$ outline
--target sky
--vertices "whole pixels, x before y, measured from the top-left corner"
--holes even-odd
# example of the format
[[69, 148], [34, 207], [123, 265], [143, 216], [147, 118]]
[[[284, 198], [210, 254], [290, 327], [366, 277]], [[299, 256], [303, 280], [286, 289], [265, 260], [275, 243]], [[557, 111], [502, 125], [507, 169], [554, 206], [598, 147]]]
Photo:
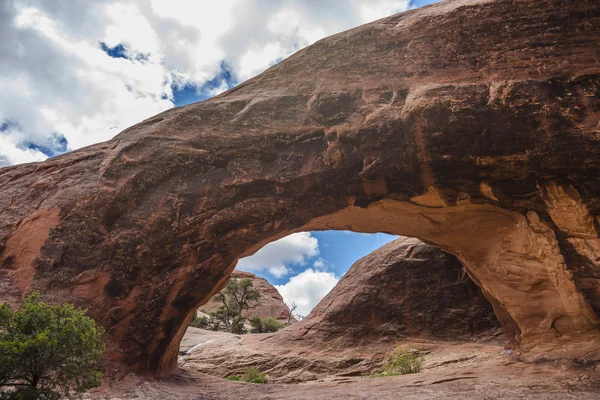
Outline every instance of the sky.
[[[256, 75], [300, 49], [326, 36], [399, 12], [431, 3], [436, 0], [230, 0], [208, 1], [174, 0], [0, 0], [0, 141], [0, 167], [43, 160], [92, 144], [108, 140], [126, 128], [167, 109], [210, 98]], [[278, 254], [294, 250], [294, 246], [314, 246], [314, 253], [296, 253], [296, 257], [275, 259], [276, 263], [258, 270], [290, 298], [300, 286], [329, 288], [362, 253], [383, 243], [382, 236], [358, 236], [346, 233], [316, 232], [284, 240]], [[312, 304], [327, 291], [319, 289], [306, 303]], [[259, 263], [255, 260], [241, 262], [250, 265]]]
[[294, 301], [298, 307], [296, 312], [303, 316], [307, 316], [313, 308], [337, 283], [355, 261], [398, 237], [382, 233], [366, 234], [347, 231], [330, 231], [302, 232], [293, 234], [268, 244], [251, 256], [239, 260], [236, 269], [248, 271], [266, 279], [278, 289], [286, 303], [290, 306]]

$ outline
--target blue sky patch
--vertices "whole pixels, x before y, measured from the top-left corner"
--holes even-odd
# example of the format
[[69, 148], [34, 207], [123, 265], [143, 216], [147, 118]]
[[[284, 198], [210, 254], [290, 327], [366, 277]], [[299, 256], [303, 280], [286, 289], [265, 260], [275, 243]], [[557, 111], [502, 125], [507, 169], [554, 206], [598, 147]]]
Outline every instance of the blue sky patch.
[[109, 47], [105, 42], [99, 42], [101, 50], [102, 50], [108, 55], [113, 58], [117, 58], [130, 59], [127, 55], [127, 51], [126, 47], [122, 44], [119, 44], [113, 47]]
[[228, 88], [231, 88], [238, 84], [238, 82], [230, 66], [225, 61], [221, 61], [219, 73], [211, 79], [198, 86], [191, 84], [187, 84], [182, 87], [178, 87], [175, 85], [172, 86], [174, 99], [173, 99], [175, 106], [181, 106], [205, 100], [213, 96], [212, 92], [216, 89], [221, 87], [224, 82]]
[[47, 138], [43, 144], [26, 141], [20, 144], [18, 147], [24, 149], [29, 149], [39, 151], [45, 155], [49, 157], [53, 157], [64, 153], [69, 151], [67, 139], [62, 135], [55, 133], [53, 133], [51, 137]]
[[352, 265], [356, 261], [382, 246], [399, 237], [383, 233], [369, 234], [360, 233], [349, 231], [343, 231], [329, 230], [327, 231], [317, 231], [311, 232], [311, 235], [317, 239], [319, 244], [319, 254], [306, 259], [305, 265], [291, 264], [285, 264], [291, 272], [287, 275], [279, 278], [273, 275], [266, 270], [252, 270], [251, 272], [265, 279], [274, 285], [282, 285], [288, 282], [290, 278], [297, 275], [309, 268], [316, 270], [330, 272], [339, 278], [343, 276]]
[[349, 231], [338, 231], [331, 230], [312, 232], [312, 236], [316, 237], [319, 242], [320, 255], [316, 258], [321, 258], [330, 264], [328, 271], [334, 272], [336, 276], [342, 277], [356, 260], [365, 256], [375, 250], [391, 241], [396, 239], [399, 236], [389, 235], [384, 233], [368, 234], [360, 233]]
[[176, 106], [181, 106], [205, 100], [208, 97], [198, 92], [198, 86], [186, 84], [185, 86], [177, 88], [173, 86], [173, 101]]
[[442, 0], [412, 0], [410, 3], [410, 5], [416, 7], [420, 7], [438, 2]]
[[1, 122], [0, 125], [0, 132], [7, 131], [10, 129], [17, 129], [19, 128], [19, 124], [15, 123], [16, 122], [8, 121], [9, 120]]

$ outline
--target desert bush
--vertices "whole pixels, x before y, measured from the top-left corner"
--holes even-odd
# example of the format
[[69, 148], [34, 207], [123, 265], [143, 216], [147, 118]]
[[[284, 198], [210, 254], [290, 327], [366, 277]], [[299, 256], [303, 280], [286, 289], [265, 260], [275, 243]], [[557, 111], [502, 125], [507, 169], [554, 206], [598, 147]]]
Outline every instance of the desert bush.
[[236, 375], [231, 376], [227, 377], [228, 380], [235, 381], [240, 381], [241, 379], [241, 377]]
[[69, 304], [57, 306], [49, 305], [42, 301], [39, 295], [34, 293], [26, 298], [20, 309], [16, 312], [7, 304], [0, 305], [0, 390], [0, 399], [21, 400], [51, 400], [77, 397], [89, 389], [100, 386], [102, 374], [96, 367], [104, 349], [102, 338], [103, 332], [91, 318], [85, 316], [86, 310], [76, 308]]
[[251, 323], [253, 333], [260, 333], [275, 332], [285, 327], [285, 324], [282, 323], [271, 317], [267, 318], [261, 318], [257, 316], [250, 320], [250, 325]]
[[231, 333], [238, 334], [246, 334], [247, 330], [244, 323], [246, 319], [246, 318], [240, 316], [239, 318], [234, 318], [231, 323], [230, 330]]
[[248, 368], [244, 373], [243, 379], [245, 382], [254, 383], [266, 383], [267, 381], [267, 376], [259, 370], [256, 368]]
[[392, 351], [384, 361], [379, 372], [372, 376], [390, 376], [417, 373], [421, 371], [424, 359], [423, 352], [417, 349], [412, 349], [405, 347], [399, 346], [393, 351]]
[[189, 326], [197, 328], [206, 329], [210, 328], [209, 323], [209, 319], [205, 316], [199, 316], [195, 314]]

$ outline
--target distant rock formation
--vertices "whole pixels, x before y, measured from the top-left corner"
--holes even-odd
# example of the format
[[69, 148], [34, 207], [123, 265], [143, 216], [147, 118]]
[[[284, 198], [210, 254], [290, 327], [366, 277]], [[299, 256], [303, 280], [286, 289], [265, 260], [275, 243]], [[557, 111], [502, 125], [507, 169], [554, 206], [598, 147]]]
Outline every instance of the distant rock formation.
[[[231, 279], [250, 279], [253, 284], [253, 288], [258, 289], [261, 295], [260, 299], [256, 302], [251, 303], [248, 311], [243, 314], [250, 319], [256, 316], [263, 318], [273, 317], [281, 322], [287, 323], [288, 319], [288, 313], [283, 299], [275, 287], [266, 280], [251, 273], [237, 270], [231, 274]], [[222, 304], [213, 297], [207, 304], [200, 307], [199, 311], [206, 313], [215, 312]], [[292, 315], [292, 321], [297, 321]]]
[[389, 243], [355, 262], [340, 281], [322, 301], [315, 307], [307, 318], [267, 339], [284, 347], [297, 346], [310, 347], [316, 345], [328, 348], [341, 348], [365, 345], [374, 342], [395, 342], [412, 338], [443, 339], [453, 340], [496, 337], [499, 332], [500, 325], [489, 302], [485, 298], [480, 289], [470, 278], [459, 260], [454, 256], [414, 238], [401, 238]]
[[207, 101], [171, 109], [127, 129], [110, 140], [41, 162], [0, 168], [0, 300], [16, 305], [34, 289], [52, 303], [68, 302], [84, 307], [106, 330], [108, 370], [166, 374], [176, 370], [179, 344], [195, 312], [225, 285], [239, 258], [251, 255], [267, 243], [294, 232], [331, 229], [389, 233], [419, 238], [456, 255], [493, 305], [506, 334], [529, 356], [600, 360], [600, 147], [598, 132], [600, 116], [600, 2], [592, 0], [453, 0], [391, 16], [323, 39], [283, 60], [263, 73]]

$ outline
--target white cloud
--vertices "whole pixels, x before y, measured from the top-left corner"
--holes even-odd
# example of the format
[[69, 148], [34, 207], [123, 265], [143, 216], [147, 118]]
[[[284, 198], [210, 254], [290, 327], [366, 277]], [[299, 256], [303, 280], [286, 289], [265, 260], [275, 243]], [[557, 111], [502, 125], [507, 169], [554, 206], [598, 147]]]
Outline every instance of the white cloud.
[[318, 259], [314, 261], [313, 266], [313, 268], [319, 271], [326, 271], [326, 270], [334, 268], [334, 264], [326, 260], [321, 257], [318, 258]]
[[319, 246], [317, 238], [313, 237], [310, 232], [301, 232], [289, 235], [283, 238], [268, 244], [262, 248], [253, 255], [239, 260], [235, 269], [251, 272], [262, 271], [267, 271], [278, 278], [288, 275], [291, 271], [289, 265], [297, 265], [301, 266], [306, 265], [307, 259], [319, 255]]
[[47, 157], [42, 152], [31, 149], [22, 149], [17, 146], [17, 144], [12, 141], [12, 137], [9, 135], [0, 135], [0, 167], [14, 164], [25, 163], [35, 161], [44, 161]]
[[[57, 135], [66, 138], [69, 147], [45, 148], [51, 152], [62, 152], [109, 139], [129, 126], [174, 106], [173, 87], [200, 86], [221, 74], [223, 62], [230, 67], [234, 80], [241, 81], [251, 77], [303, 47], [323, 37], [408, 8], [408, 0], [351, 0], [344, 2], [333, 0], [311, 1], [274, 0], [269, 2], [238, 0], [222, 0], [218, 2], [178, 0], [95, 0], [81, 1], [5, 0], [0, 2], [0, 124], [11, 122], [14, 129], [0, 131], [0, 159], [10, 164], [41, 160], [39, 148], [28, 148], [24, 143], [46, 146]], [[100, 49], [100, 41], [110, 48], [122, 45], [125, 58], [113, 58]], [[222, 80], [201, 92], [207, 95], [215, 95], [229, 88], [227, 81]]]
[[296, 312], [306, 317], [310, 312], [329, 292], [337, 283], [339, 280], [333, 273], [317, 271], [310, 268], [293, 277], [285, 284], [275, 286], [280, 293], [287, 304], [296, 303], [298, 307]]
[[224, 80], [222, 80], [219, 86], [213, 88], [208, 90], [206, 93], [208, 96], [212, 97], [222, 93], [229, 89], [228, 83]]
[[383, 1], [364, 3], [359, 6], [361, 22], [364, 23], [370, 22], [395, 13], [399, 11], [408, 9], [410, 4], [409, 0], [381, 0]]

